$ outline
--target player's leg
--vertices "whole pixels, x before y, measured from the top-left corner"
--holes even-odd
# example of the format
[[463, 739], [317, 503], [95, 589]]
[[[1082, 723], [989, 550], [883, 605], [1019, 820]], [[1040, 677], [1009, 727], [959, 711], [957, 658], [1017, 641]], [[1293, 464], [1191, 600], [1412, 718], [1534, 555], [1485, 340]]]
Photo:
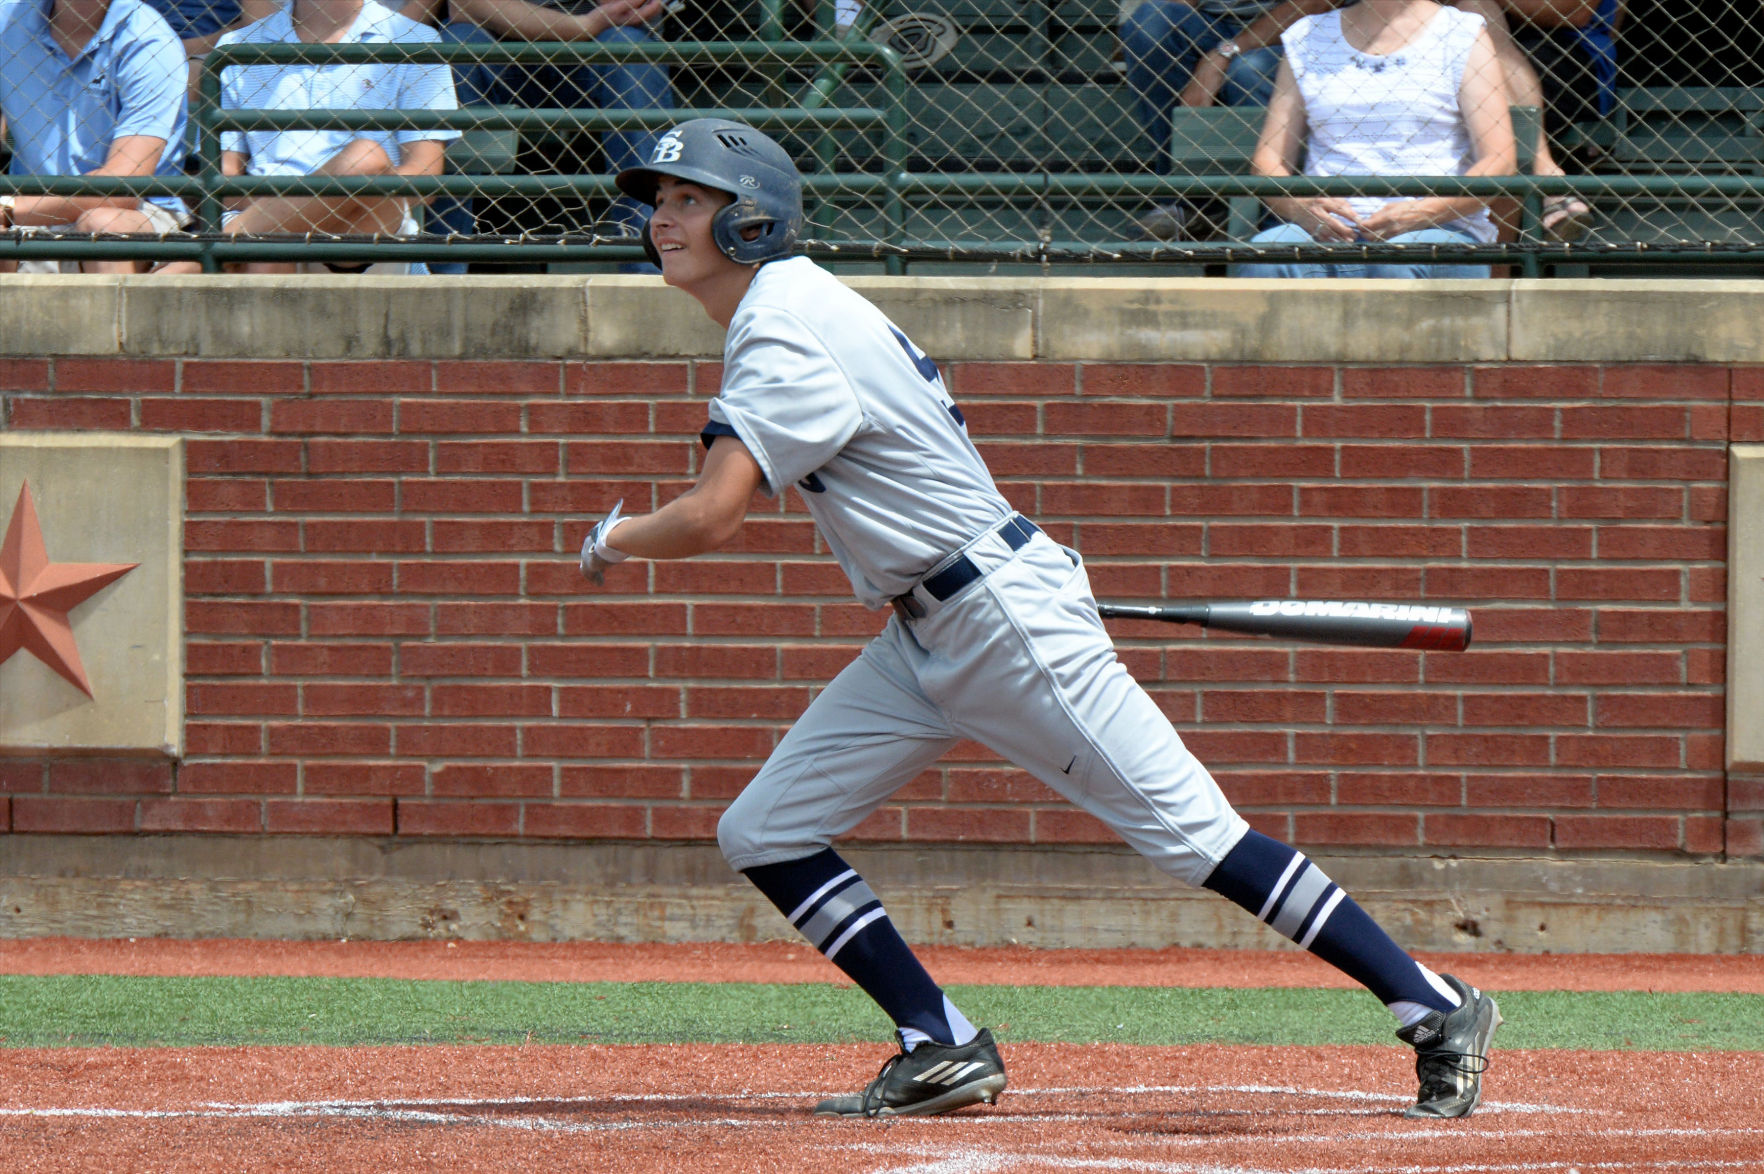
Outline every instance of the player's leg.
[[903, 1053], [862, 1093], [825, 1102], [816, 1111], [832, 1115], [897, 1115], [935, 1113], [994, 1098], [1004, 1085], [1003, 1069], [989, 1033], [975, 1029], [925, 971], [864, 879], [830, 846], [833, 839], [854, 827], [955, 743], [947, 724], [914, 682], [911, 639], [893, 625], [818, 696], [718, 823], [719, 844], [732, 866], [743, 872], [806, 938], [872, 998], [897, 1025]]
[[1406, 1115], [1417, 1117], [1468, 1116], [1480, 1101], [1480, 1075], [1485, 1067], [1491, 1038], [1501, 1019], [1495, 1000], [1454, 976], [1436, 974], [1403, 951], [1365, 911], [1304, 854], [1250, 828], [1215, 867], [1203, 885], [1239, 905], [1305, 949], [1349, 975], [1379, 998], [1399, 1021], [1398, 1036], [1417, 1050], [1418, 1098]]
[[[1302, 854], [1248, 828], [1157, 706], [1120, 663], [1092, 609], [1087, 578], [1048, 542], [1032, 542], [1020, 556], [928, 622], [1001, 634], [948, 663], [950, 673], [986, 684], [977, 697], [952, 710], [953, 726], [1007, 756], [1109, 826], [1165, 872], [1220, 893], [1371, 990], [1397, 1017], [1400, 1037], [1418, 1049], [1422, 1086], [1417, 1115], [1458, 1116], [1472, 1111], [1479, 1096], [1478, 1077], [1498, 1015], [1492, 1000], [1455, 980], [1441, 979], [1402, 950], [1358, 905]], [[926, 688], [941, 697], [938, 681], [927, 675]], [[920, 638], [935, 642], [939, 633], [927, 629]]]

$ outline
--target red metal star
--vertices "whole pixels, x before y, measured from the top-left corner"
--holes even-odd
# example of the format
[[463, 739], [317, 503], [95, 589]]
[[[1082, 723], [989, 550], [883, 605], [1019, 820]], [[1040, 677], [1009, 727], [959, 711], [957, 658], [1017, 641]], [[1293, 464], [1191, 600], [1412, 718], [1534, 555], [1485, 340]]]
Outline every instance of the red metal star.
[[0, 664], [22, 649], [30, 652], [90, 697], [94, 696], [81, 662], [67, 613], [106, 585], [123, 576], [140, 564], [102, 564], [50, 563], [28, 483], [23, 486], [0, 550]]

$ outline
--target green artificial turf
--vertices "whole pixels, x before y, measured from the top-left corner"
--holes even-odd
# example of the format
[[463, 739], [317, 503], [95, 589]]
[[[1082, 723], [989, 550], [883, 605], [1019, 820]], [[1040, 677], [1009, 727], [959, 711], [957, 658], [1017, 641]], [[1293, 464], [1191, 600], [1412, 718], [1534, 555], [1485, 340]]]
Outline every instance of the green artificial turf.
[[[823, 984], [473, 982], [308, 978], [227, 978], [0, 975], [0, 1046], [488, 1043], [716, 1043], [885, 1041], [890, 1025], [860, 991]], [[1002, 1040], [1175, 1045], [1207, 1042], [1310, 1045], [1394, 1043], [1391, 1019], [1367, 993], [1348, 990], [978, 986], [950, 988], [950, 994], [974, 1022], [993, 1026]], [[1764, 995], [1621, 992], [1498, 992], [1507, 1023], [1498, 1039], [1503, 1047], [1664, 1050], [1764, 1050]]]

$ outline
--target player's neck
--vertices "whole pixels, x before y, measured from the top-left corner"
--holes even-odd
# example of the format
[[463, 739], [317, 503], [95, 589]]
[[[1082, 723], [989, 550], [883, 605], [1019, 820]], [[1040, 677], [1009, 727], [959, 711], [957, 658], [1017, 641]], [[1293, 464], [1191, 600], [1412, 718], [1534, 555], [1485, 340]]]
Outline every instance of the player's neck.
[[683, 288], [703, 305], [708, 315], [726, 330], [730, 325], [741, 302], [759, 271], [759, 266], [731, 265]]

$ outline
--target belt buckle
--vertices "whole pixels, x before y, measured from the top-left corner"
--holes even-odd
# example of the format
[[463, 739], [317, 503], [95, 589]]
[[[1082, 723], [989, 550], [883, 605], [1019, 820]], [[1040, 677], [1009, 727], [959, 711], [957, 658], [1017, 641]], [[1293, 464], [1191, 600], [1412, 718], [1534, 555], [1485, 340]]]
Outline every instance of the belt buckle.
[[910, 593], [891, 598], [891, 603], [898, 617], [904, 621], [924, 618], [927, 613], [922, 603]]

